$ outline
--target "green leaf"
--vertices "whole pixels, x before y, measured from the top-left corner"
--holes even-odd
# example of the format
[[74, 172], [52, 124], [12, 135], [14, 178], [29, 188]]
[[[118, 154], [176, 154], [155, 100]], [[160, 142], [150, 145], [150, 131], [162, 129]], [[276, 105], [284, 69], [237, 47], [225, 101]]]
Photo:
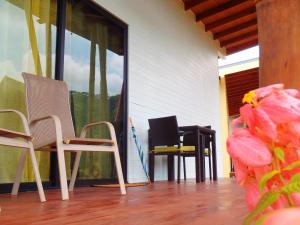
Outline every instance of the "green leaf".
[[280, 196], [280, 192], [276, 191], [272, 191], [265, 193], [260, 199], [260, 200], [257, 204], [254, 210], [245, 218], [244, 225], [250, 225], [260, 213], [271, 205], [275, 202], [277, 201], [277, 200]]
[[255, 223], [255, 225], [262, 225], [264, 221], [266, 218], [270, 213], [267, 214], [260, 217], [259, 218]]
[[288, 194], [291, 193], [298, 192], [299, 194], [300, 190], [300, 182], [298, 181], [294, 181], [296, 182], [290, 182], [286, 185], [281, 188], [282, 192], [284, 192]]
[[285, 162], [285, 154], [283, 150], [279, 147], [275, 147], [274, 150], [275, 155], [280, 161]]
[[259, 189], [262, 193], [264, 189], [267, 182], [274, 176], [280, 173], [279, 172], [278, 170], [274, 170], [266, 174], [260, 179], [259, 184]]
[[300, 182], [300, 173], [298, 173], [293, 176], [292, 177], [290, 180], [290, 182]]
[[300, 161], [296, 161], [286, 167], [282, 169], [285, 171], [291, 170], [296, 168], [300, 166]]

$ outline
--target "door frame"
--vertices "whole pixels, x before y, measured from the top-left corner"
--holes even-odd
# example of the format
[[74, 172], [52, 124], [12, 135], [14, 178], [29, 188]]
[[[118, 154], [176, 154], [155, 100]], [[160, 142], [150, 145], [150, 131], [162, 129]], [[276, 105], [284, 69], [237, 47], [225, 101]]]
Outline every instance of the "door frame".
[[[128, 125], [128, 26], [125, 22], [121, 20], [116, 16], [112, 14], [97, 3], [93, 0], [89, 0], [84, 3], [89, 5], [107, 19], [113, 23], [117, 25], [123, 29], [124, 43], [123, 41], [124, 49], [124, 62], [123, 75], [124, 73], [123, 82], [124, 89], [123, 102], [124, 100], [123, 109], [123, 140], [123, 146], [121, 158], [121, 162], [123, 171], [124, 180], [127, 182], [127, 167]], [[55, 73], [55, 80], [63, 80], [64, 76], [64, 64], [65, 42], [65, 32], [67, 0], [57, 0], [57, 5], [56, 40]], [[43, 182], [44, 189], [52, 189], [59, 188], [60, 185], [59, 180], [59, 174], [57, 160], [57, 156], [55, 152], [51, 152], [50, 159], [50, 174], [49, 181]], [[98, 184], [104, 184], [117, 182], [117, 179], [86, 179], [82, 180], [77, 180], [75, 186], [88, 186]], [[37, 189], [35, 182], [26, 182], [20, 184], [20, 191], [32, 191]], [[0, 184], [0, 193], [10, 193], [13, 183], [6, 183], [4, 184]], [[74, 0], [77, 1], [83, 1], [81, 0]]]

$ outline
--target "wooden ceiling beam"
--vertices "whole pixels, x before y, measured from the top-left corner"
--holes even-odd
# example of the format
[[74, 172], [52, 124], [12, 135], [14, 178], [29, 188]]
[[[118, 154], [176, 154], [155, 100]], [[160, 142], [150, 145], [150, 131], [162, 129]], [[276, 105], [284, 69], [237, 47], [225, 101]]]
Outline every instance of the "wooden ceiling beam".
[[246, 77], [250, 79], [250, 78], [254, 79], [256, 77], [252, 75], [255, 75], [257, 73], [258, 69], [257, 68], [259, 67], [255, 67], [255, 69], [251, 71], [243, 73], [236, 73], [226, 74], [225, 76], [227, 81], [228, 80], [230, 82], [235, 82], [235, 81], [240, 79], [242, 77]]
[[[235, 81], [228, 81], [228, 88], [232, 90], [234, 90], [239, 89], [237, 90], [244, 88], [242, 87], [246, 88], [252, 83], [256, 83], [256, 82], [258, 83], [259, 82], [258, 77], [254, 79], [250, 78], [247, 76], [243, 77], [239, 77], [235, 78], [239, 80]], [[253, 74], [253, 78], [255, 76], [257, 76], [258, 70], [257, 72]], [[233, 84], [232, 86], [232, 82], [235, 82], [234, 86]]]
[[[258, 78], [254, 79], [251, 78], [250, 80], [248, 77], [243, 78], [245, 77], [239, 77], [236, 79], [242, 79], [239, 81], [229, 81], [229, 86], [227, 87], [233, 90], [238, 89], [240, 89], [244, 86], [240, 86], [244, 84], [244, 81], [247, 88], [249, 85], [249, 83], [255, 83], [257, 82], [258, 84]], [[257, 73], [257, 71], [255, 75], [254, 73], [253, 76], [256, 76]], [[235, 84], [232, 84], [232, 82], [235, 82]]]
[[226, 76], [228, 76], [227, 74], [225, 75], [226, 79], [230, 84], [230, 86], [232, 86], [240, 84], [243, 79], [241, 79], [246, 77], [249, 80], [250, 79], [254, 80], [257, 79], [255, 74], [256, 74], [258, 70], [252, 72], [251, 73], [239, 74], [238, 74], [232, 77], [227, 78]]
[[254, 25], [257, 25], [257, 20], [256, 18], [254, 19], [249, 21], [238, 25], [225, 30], [219, 32], [214, 34], [214, 39], [218, 39], [228, 35], [235, 32], [239, 31]]
[[241, 78], [246, 77], [249, 79], [251, 78], [252, 79], [256, 79], [256, 77], [254, 76], [257, 72], [259, 70], [253, 70], [252, 72], [241, 74], [243, 73], [239, 74], [234, 74], [234, 75], [233, 77], [230, 73], [229, 76], [227, 73], [225, 76], [227, 81], [230, 82], [230, 85], [235, 84], [235, 82]]
[[213, 29], [217, 28], [226, 24], [234, 21], [249, 15], [256, 13], [256, 9], [255, 7], [251, 7], [232, 15], [228, 16], [224, 18], [219, 19], [215, 21], [205, 25], [205, 30], [208, 31], [212, 30]]
[[245, 77], [245, 82], [248, 82], [246, 83], [240, 83], [240, 87], [229, 87], [228, 90], [229, 88], [231, 92], [228, 93], [228, 95], [231, 95], [236, 93], [241, 90], [249, 90], [249, 89], [251, 90], [252, 89], [254, 85], [250, 85], [252, 84], [256, 84], [257, 83], [258, 85], [259, 81], [257, 80], [246, 80], [246, 79]]
[[232, 77], [235, 77], [239, 75], [247, 74], [252, 73], [252, 71], [258, 70], [257, 66], [256, 68], [254, 68], [248, 69], [244, 71], [240, 71], [228, 74], [227, 76], [226, 74], [226, 78], [229, 79]]
[[240, 77], [238, 76], [243, 76], [252, 74], [257, 72], [260, 69], [257, 67], [249, 69], [242, 71], [240, 71], [228, 74], [225, 75], [226, 80], [230, 81], [232, 80], [236, 80], [236, 78]]
[[252, 81], [249, 81], [249, 82], [247, 86], [245, 85], [246, 86], [239, 88], [241, 89], [227, 89], [231, 91], [227, 94], [227, 95], [231, 97], [237, 96], [241, 96], [242, 94], [242, 96], [251, 90], [253, 90], [257, 89], [258, 83], [260, 82], [255, 82], [255, 86], [253, 83], [253, 85], [249, 84]]
[[243, 3], [247, 2], [247, 0], [232, 0], [228, 2], [223, 4], [207, 10], [203, 12], [196, 14], [196, 20], [197, 22], [203, 19], [213, 15], [217, 14], [226, 10], [234, 7]]
[[226, 41], [222, 41], [220, 42], [220, 46], [222, 47], [238, 42], [251, 37], [255, 37], [256, 36], [257, 38], [258, 32], [257, 30], [254, 30], [238, 36], [227, 40]]
[[252, 81], [244, 80], [248, 82], [246, 84], [242, 84], [241, 82], [240, 86], [241, 84], [240, 88], [227, 88], [231, 91], [227, 93], [229, 94], [227, 95], [231, 96], [238, 95], [242, 95], [246, 93], [251, 90], [256, 89], [259, 83], [259, 81], [258, 80]]
[[[260, 81], [257, 79], [253, 79], [241, 78], [243, 82], [240, 82], [239, 85], [233, 85], [235, 86], [229, 85], [228, 87], [229, 89], [234, 90], [238, 90], [249, 87], [250, 85], [251, 87], [251, 83], [257, 83]], [[242, 83], [245, 82], [247, 83]], [[246, 86], [243, 86], [244, 85]]]
[[248, 48], [254, 47], [254, 46], [258, 45], [258, 40], [254, 40], [247, 42], [237, 46], [231, 47], [226, 49], [226, 51], [228, 55], [231, 54], [235, 53], [239, 51], [244, 50]]
[[186, 11], [196, 6], [201, 4], [202, 3], [209, 1], [207, 0], [187, 0], [189, 1], [184, 1], [184, 7]]

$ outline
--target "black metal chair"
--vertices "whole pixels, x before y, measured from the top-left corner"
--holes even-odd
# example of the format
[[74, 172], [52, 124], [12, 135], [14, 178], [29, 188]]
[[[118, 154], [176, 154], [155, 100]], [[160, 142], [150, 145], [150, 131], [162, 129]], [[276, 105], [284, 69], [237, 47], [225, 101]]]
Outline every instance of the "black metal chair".
[[[205, 149], [204, 147], [203, 153], [205, 157], [208, 157], [209, 163], [209, 175], [210, 181], [212, 178], [212, 164], [211, 160], [212, 156], [211, 157], [212, 149], [211, 143], [212, 145], [212, 139], [210, 135], [205, 135], [204, 138], [204, 143]], [[190, 146], [194, 146], [196, 145], [194, 137], [192, 135], [186, 134], [183, 138], [183, 145]], [[184, 176], [184, 180], [186, 180], [186, 163], [185, 158], [188, 157], [195, 157], [195, 155], [196, 154], [187, 152], [187, 153], [182, 154], [183, 160]], [[211, 126], [205, 126], [203, 127], [211, 129]]]
[[150, 128], [149, 133], [149, 162], [150, 174], [153, 174], [150, 178], [152, 182], [154, 179], [154, 159], [156, 155], [172, 155], [178, 157], [178, 183], [180, 183], [180, 167], [181, 155], [187, 153], [191, 153], [195, 154], [195, 146], [183, 146], [180, 140], [180, 136], [185, 134], [179, 131], [177, 120], [176, 116], [171, 116], [167, 117], [148, 119]]

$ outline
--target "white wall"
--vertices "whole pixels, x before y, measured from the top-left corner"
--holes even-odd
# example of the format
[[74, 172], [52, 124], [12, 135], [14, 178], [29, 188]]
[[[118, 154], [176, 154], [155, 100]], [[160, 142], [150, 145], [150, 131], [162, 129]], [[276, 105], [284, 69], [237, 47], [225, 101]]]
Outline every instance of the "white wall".
[[[184, 11], [182, 1], [178, 0], [96, 0], [96, 2], [129, 25], [129, 66], [128, 70], [129, 82], [129, 115], [133, 120], [139, 136], [142, 141], [145, 154], [148, 150], [147, 135], [148, 123], [147, 119], [157, 117], [172, 115], [177, 115], [179, 125], [191, 125], [195, 124], [204, 125], [211, 124], [213, 128], [217, 130], [218, 172], [222, 175], [222, 165], [219, 136], [220, 132], [220, 114], [218, 73], [217, 50], [209, 34], [205, 33], [202, 25], [197, 24], [192, 13]], [[143, 172], [133, 140], [130, 134], [128, 149], [128, 182], [137, 182], [145, 180]], [[167, 180], [167, 165], [166, 156], [156, 157], [155, 166], [155, 180]], [[190, 178], [195, 176], [194, 158], [189, 158], [188, 163], [187, 174]]]

